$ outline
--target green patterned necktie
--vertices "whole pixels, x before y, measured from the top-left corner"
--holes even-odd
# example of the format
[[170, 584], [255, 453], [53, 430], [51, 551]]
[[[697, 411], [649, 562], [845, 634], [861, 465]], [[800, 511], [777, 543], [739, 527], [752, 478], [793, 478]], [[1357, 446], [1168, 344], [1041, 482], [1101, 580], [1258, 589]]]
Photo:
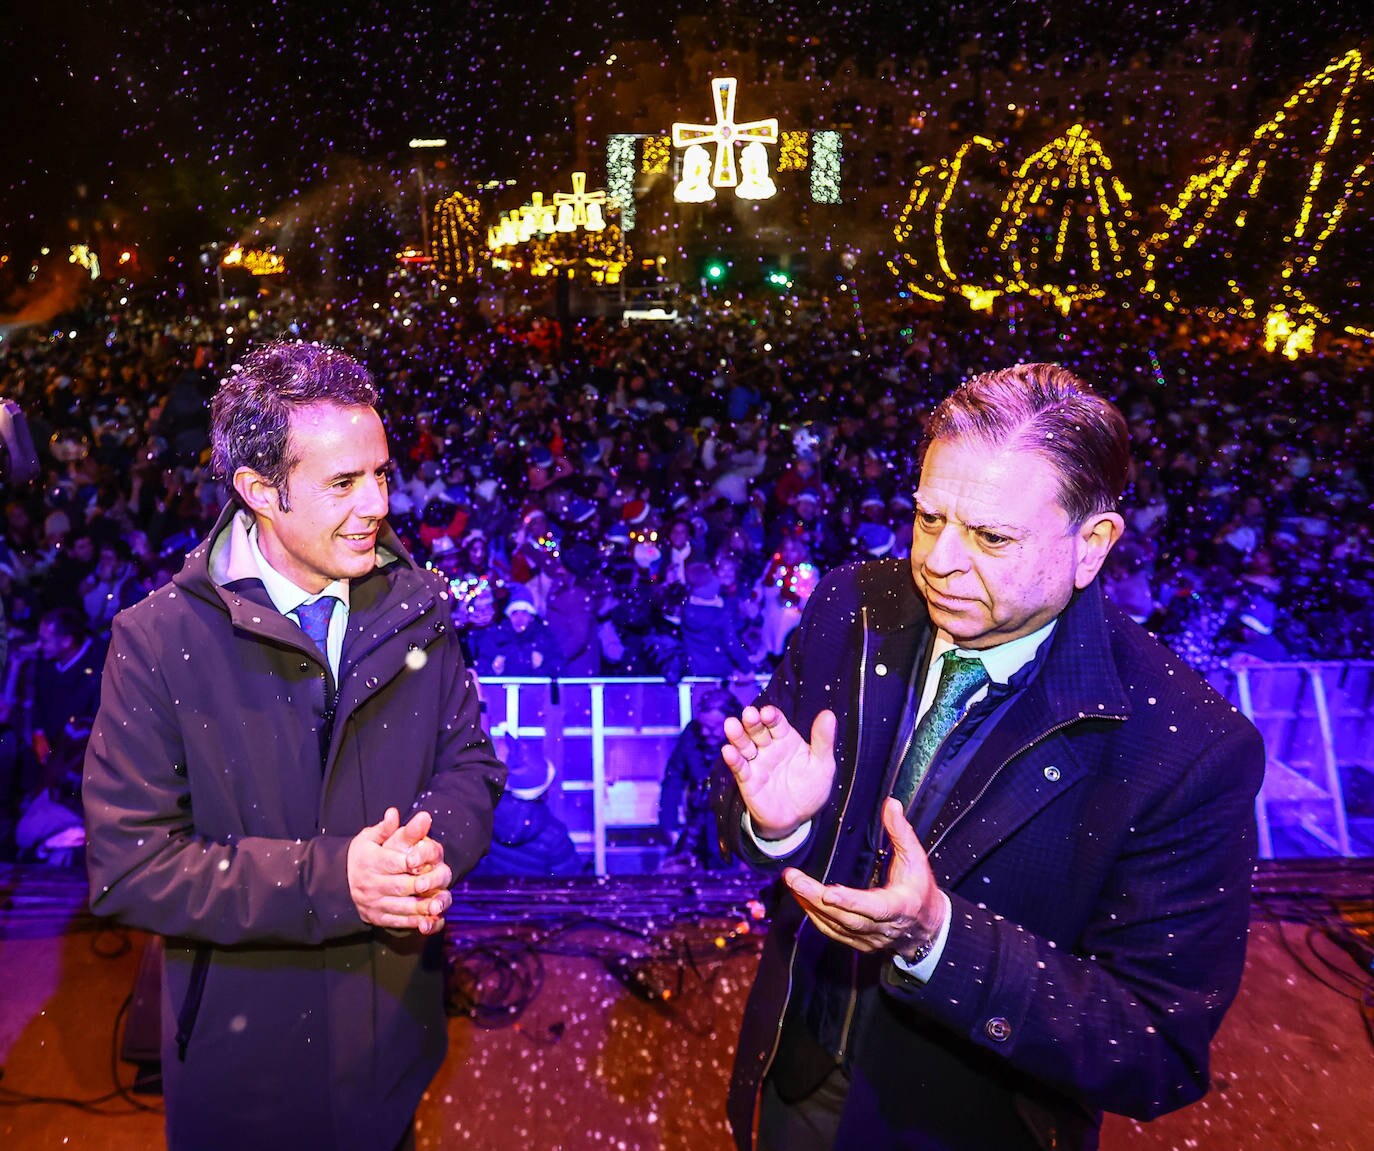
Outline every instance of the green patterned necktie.
[[943, 664], [934, 700], [916, 727], [898, 772], [892, 795], [908, 808], [939, 747], [956, 725], [968, 700], [981, 688], [990, 682], [981, 659], [963, 657], [950, 649], [943, 654]]

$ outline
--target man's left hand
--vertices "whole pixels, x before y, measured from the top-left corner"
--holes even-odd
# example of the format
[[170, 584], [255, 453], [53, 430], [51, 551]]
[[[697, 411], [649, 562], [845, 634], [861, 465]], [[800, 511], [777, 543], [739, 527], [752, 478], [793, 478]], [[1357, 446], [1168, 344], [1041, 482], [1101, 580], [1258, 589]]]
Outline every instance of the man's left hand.
[[890, 798], [884, 802], [883, 822], [893, 845], [893, 856], [884, 887], [863, 890], [837, 885], [825, 885], [793, 867], [783, 871], [783, 879], [817, 928], [830, 938], [864, 952], [890, 950], [910, 961], [920, 946], [935, 938], [942, 926], [946, 907], [926, 854], [898, 801]]
[[417, 896], [436, 891], [447, 891], [454, 881], [451, 870], [443, 861], [444, 852], [442, 844], [427, 835], [433, 823], [431, 815], [425, 811], [420, 811], [388, 838], [382, 846], [404, 853], [406, 857], [406, 869], [415, 879], [414, 889]]

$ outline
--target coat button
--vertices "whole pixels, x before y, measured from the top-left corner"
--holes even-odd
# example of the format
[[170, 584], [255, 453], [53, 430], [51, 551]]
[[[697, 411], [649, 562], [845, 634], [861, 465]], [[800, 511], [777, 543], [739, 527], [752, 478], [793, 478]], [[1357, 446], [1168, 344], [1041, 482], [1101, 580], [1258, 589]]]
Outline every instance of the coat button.
[[377, 686], [379, 681], [376, 676], [369, 676], [366, 681], [366, 687], [371, 690]]
[[1045, 766], [1043, 773], [1044, 778], [1050, 782], [1057, 782], [1061, 777], [1060, 769], [1053, 765]]
[[875, 673], [879, 676], [884, 676], [889, 672], [886, 664], [880, 662], [875, 665]]
[[993, 1017], [985, 1023], [984, 1031], [988, 1038], [997, 1043], [1004, 1043], [1010, 1038], [1012, 1029], [1008, 1020], [1002, 1017]]

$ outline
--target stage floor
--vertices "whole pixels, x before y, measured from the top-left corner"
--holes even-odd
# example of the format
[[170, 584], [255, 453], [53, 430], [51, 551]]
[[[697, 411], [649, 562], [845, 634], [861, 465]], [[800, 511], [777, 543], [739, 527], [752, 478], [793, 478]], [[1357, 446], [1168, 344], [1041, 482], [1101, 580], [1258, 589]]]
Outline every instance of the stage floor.
[[[613, 1148], [619, 1151], [704, 1151], [728, 1146], [721, 1108], [739, 1013], [756, 963], [758, 934], [740, 931], [755, 884], [751, 877], [646, 877], [630, 880], [487, 886], [463, 894], [449, 932], [477, 1012], [452, 1019], [450, 1056], [417, 1114], [417, 1144], [420, 1149]], [[1109, 1118], [1102, 1143], [1107, 1151], [1262, 1148], [1266, 1151], [1365, 1151], [1374, 1146], [1374, 1111], [1367, 1105], [1374, 1074], [1374, 1044], [1361, 1009], [1371, 978], [1323, 930], [1330, 924], [1358, 935], [1374, 917], [1374, 863], [1270, 866], [1258, 876], [1252, 939], [1242, 991], [1214, 1046], [1214, 1090], [1200, 1104], [1147, 1125]], [[56, 1148], [138, 1151], [162, 1145], [158, 1097], [128, 1094], [135, 1068], [117, 1059], [117, 1021], [134, 981], [144, 937], [103, 927], [83, 912], [81, 882], [70, 873], [30, 868], [0, 870], [0, 1146], [16, 1151]]]

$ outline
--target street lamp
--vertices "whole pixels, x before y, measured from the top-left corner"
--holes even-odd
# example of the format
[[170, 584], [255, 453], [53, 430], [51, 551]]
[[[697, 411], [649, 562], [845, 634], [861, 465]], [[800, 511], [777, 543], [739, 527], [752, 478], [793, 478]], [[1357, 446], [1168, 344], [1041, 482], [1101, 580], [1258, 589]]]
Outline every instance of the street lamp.
[[419, 190], [423, 248], [426, 256], [432, 256], [430, 245], [430, 234], [423, 160], [423, 151], [427, 149], [439, 149], [447, 146], [447, 140], [443, 138], [412, 138], [409, 142], [409, 146], [416, 154], [416, 171]]

